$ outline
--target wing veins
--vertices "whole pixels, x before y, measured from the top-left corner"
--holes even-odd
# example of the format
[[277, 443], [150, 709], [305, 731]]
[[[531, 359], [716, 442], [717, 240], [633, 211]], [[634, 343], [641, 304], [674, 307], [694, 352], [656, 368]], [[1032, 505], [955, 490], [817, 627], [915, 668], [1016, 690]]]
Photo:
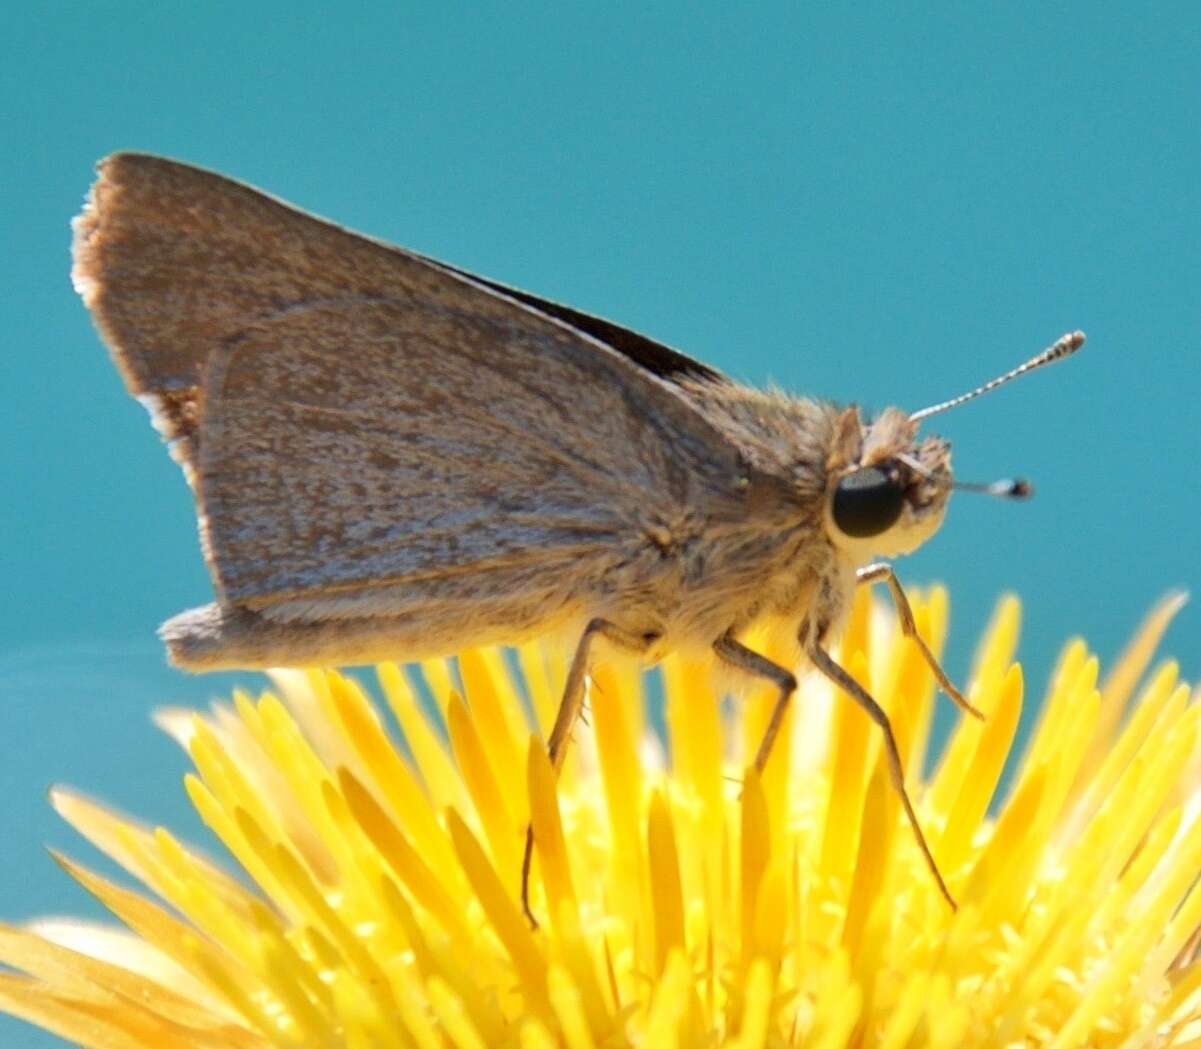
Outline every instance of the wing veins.
[[[503, 421], [498, 415], [464, 405], [457, 405], [454, 411], [471, 419], [481, 427], [502, 435], [519, 439], [523, 444], [538, 449], [559, 465], [564, 466], [583, 480], [614, 493], [623, 491], [619, 483], [593, 461], [559, 445], [544, 441], [531, 442], [529, 433]], [[404, 425], [402, 421], [382, 420], [378, 415], [365, 411], [285, 398], [278, 402], [281, 407], [341, 418], [374, 422], [382, 432], [397, 436], [410, 436], [425, 433], [425, 428], [418, 425]], [[443, 459], [463, 461], [464, 456], [443, 450], [439, 453]]]
[[[531, 443], [529, 433], [513, 426], [492, 412], [460, 402], [454, 410], [469, 417], [478, 424], [517, 439], [517, 443], [545, 450], [550, 457], [580, 478], [603, 487], [614, 495], [624, 494], [624, 486], [594, 460], [559, 443], [542, 440]], [[395, 305], [406, 309], [407, 303], [396, 297], [363, 294], [306, 300], [281, 307], [264, 319], [267, 323], [307, 310], [349, 304]], [[521, 380], [517, 374], [496, 367], [490, 369], [492, 381], [518, 389], [542, 403], [566, 426], [571, 422], [569, 407], [537, 386]], [[279, 402], [288, 407], [305, 408], [331, 416], [386, 421], [365, 412], [285, 398]], [[471, 322], [477, 318], [462, 310], [425, 303], [422, 308]], [[457, 347], [426, 335], [429, 345], [447, 356], [457, 356]], [[327, 357], [321, 349], [299, 346], [292, 351], [320, 361]], [[245, 329], [226, 341], [226, 348], [232, 352], [238, 343], [253, 333], [253, 329]], [[405, 432], [388, 425], [388, 432]], [[656, 425], [656, 432], [665, 437], [662, 427]], [[577, 332], [586, 339], [595, 338], [584, 332]]]

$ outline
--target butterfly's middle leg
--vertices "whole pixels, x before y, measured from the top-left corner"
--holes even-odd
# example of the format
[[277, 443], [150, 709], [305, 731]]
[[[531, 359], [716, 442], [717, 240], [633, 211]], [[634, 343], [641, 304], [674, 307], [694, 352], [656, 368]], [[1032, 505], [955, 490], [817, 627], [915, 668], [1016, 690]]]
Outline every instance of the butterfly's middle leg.
[[761, 774], [765, 768], [790, 700], [797, 687], [797, 679], [791, 671], [749, 648], [727, 633], [718, 639], [713, 646], [713, 651], [720, 660], [754, 677], [767, 680], [776, 686], [778, 693], [769, 721], [757, 751], [753, 766]]
[[[592, 643], [599, 635], [618, 647], [640, 655], [645, 653], [660, 637], [655, 633], [640, 634], [629, 631], [603, 618], [594, 618], [586, 626], [577, 645], [569, 670], [556, 718], [548, 742], [548, 754], [552, 768], [557, 773], [562, 765], [572, 730], [582, 711]], [[533, 828], [531, 823], [527, 828], [521, 875], [521, 898], [523, 911], [533, 928], [538, 924], [529, 907], [529, 879], [531, 868], [533, 844]]]
[[[812, 666], [853, 699], [882, 730], [888, 772], [927, 865], [941, 893], [954, 911], [956, 904], [947, 887], [924, 835], [904, 783], [904, 769], [894, 732], [888, 715], [872, 696], [844, 669], [831, 658], [820, 642], [828, 630], [828, 624], [818, 624], [817, 629], [806, 619], [799, 632], [799, 638]], [[754, 762], [755, 769], [762, 774], [797, 683], [795, 676], [790, 671], [748, 648], [727, 634], [714, 643], [714, 651], [723, 661], [752, 675], [772, 682], [779, 690], [772, 713]]]

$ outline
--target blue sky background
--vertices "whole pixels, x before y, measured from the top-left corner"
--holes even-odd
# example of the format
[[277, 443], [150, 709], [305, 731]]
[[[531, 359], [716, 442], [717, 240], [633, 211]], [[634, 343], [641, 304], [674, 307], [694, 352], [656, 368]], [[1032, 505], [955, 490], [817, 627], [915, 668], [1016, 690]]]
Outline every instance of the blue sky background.
[[[170, 613], [210, 599], [188, 493], [138, 406], [128, 399], [68, 281], [68, 220], [79, 208], [97, 157], [123, 147], [159, 152], [225, 171], [338, 221], [631, 325], [756, 384], [766, 382], [867, 406], [921, 407], [1003, 371], [1071, 327], [1088, 331], [1089, 347], [1076, 359], [936, 421], [964, 478], [1029, 474], [1039, 494], [1026, 506], [958, 495], [940, 535], [900, 566], [908, 582], [947, 581], [954, 607], [948, 667], [960, 677], [997, 594], [1013, 588], [1026, 602], [1023, 656], [1036, 695], [1064, 638], [1080, 632], [1108, 658], [1150, 604], [1171, 587], [1201, 587], [1197, 400], [1201, 392], [1201, 15], [1195, 5], [1031, 4], [925, 5], [922, 17], [902, 18], [896, 5], [716, 5], [358, 4], [330, 13], [308, 3], [108, 4], [21, 4], [8, 12], [0, 39], [0, 161], [5, 407], [0, 414], [0, 535], [7, 599], [0, 604], [0, 917], [95, 912], [42, 853], [44, 842], [93, 858], [45, 807], [45, 785], [66, 781], [200, 838], [178, 782], [185, 760], [149, 725], [148, 710], [166, 701], [200, 702], [227, 689], [227, 679], [182, 677], [166, 669], [153, 630]], [[1194, 603], [1179, 616], [1167, 642], [1193, 680], [1201, 673], [1201, 613]], [[0, 1020], [3, 1044], [53, 1045], [53, 1040]]]

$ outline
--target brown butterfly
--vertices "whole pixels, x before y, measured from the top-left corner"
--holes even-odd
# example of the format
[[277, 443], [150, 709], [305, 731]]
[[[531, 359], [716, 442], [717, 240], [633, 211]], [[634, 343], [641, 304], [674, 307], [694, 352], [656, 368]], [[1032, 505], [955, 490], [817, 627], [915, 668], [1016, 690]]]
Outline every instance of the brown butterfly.
[[797, 681], [793, 673], [744, 645], [738, 638], [762, 616], [791, 617], [808, 663], [857, 701], [882, 730], [892, 780], [940, 890], [951, 900], [912, 811], [890, 722], [878, 703], [827, 653], [857, 585], [886, 581], [905, 632], [918, 645], [941, 686], [962, 708], [974, 713], [925, 646], [891, 566], [873, 558], [909, 553], [938, 530], [953, 486], [1023, 496], [1023, 482], [967, 485], [953, 483], [947, 442], [917, 435], [919, 421], [1081, 347], [1084, 336], [1073, 332], [1024, 365], [961, 397], [912, 414], [892, 407], [865, 421], [856, 409], [737, 385], [708, 366], [622, 327], [323, 222], [232, 180], [180, 163], [144, 155], [118, 154], [103, 161], [86, 207], [75, 223], [73, 278], [130, 390], [147, 408], [192, 488], [217, 602], [172, 617], [161, 629], [173, 662], [188, 669], [336, 664], [425, 657], [575, 626], [579, 638], [548, 748], [556, 768], [583, 701], [590, 654], [597, 638], [651, 661], [674, 649], [710, 649], [719, 661], [777, 686], [778, 700], [753, 764], [762, 771]]

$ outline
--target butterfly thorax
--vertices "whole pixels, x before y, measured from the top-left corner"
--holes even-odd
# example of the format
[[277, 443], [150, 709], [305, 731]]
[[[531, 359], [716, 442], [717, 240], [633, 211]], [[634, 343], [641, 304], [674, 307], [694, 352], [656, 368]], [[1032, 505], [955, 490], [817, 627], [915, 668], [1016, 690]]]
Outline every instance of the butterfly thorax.
[[697, 381], [684, 385], [687, 394], [740, 452], [746, 468], [743, 512], [731, 521], [706, 521], [680, 549], [679, 576], [673, 583], [673, 603], [664, 625], [673, 647], [708, 644], [721, 631], [741, 633], [765, 618], [791, 622], [793, 630], [813, 629], [823, 637], [838, 630], [850, 602], [858, 569], [877, 556], [909, 552], [931, 535], [941, 522], [949, 489], [949, 446], [938, 438], [917, 439], [915, 427], [899, 409], [887, 409], [871, 422], [863, 422], [857, 409], [719, 382]]

